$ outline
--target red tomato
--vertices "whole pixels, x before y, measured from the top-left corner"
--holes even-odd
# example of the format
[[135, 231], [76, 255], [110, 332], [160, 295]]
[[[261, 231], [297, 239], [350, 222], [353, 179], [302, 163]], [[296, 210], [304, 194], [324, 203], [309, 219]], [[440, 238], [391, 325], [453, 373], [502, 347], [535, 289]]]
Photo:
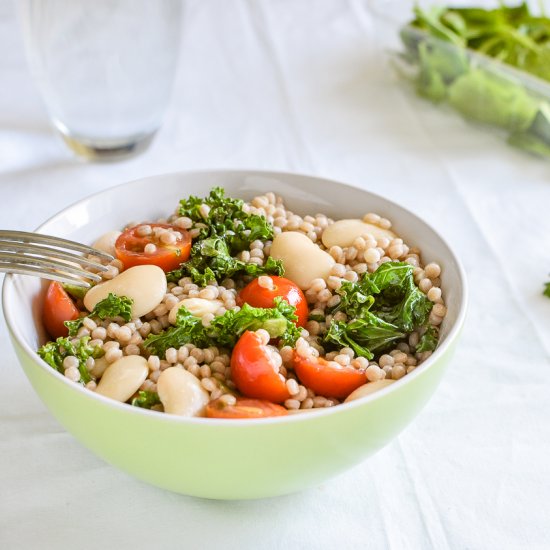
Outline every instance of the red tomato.
[[64, 323], [66, 321], [75, 319], [79, 317], [79, 311], [69, 296], [60, 283], [52, 281], [47, 289], [42, 316], [43, 323], [47, 331], [52, 338], [64, 337], [68, 336], [68, 330]]
[[293, 282], [283, 277], [271, 276], [274, 286], [271, 290], [261, 286], [256, 278], [240, 291], [237, 301], [240, 307], [244, 302], [254, 307], [263, 308], [273, 308], [275, 297], [281, 297], [291, 305], [296, 307], [296, 314], [298, 317], [297, 326], [305, 327], [308, 317], [308, 307], [306, 298], [301, 289]]
[[248, 397], [267, 400], [276, 403], [284, 402], [290, 395], [283, 377], [279, 374], [278, 369], [271, 359], [269, 351], [260, 338], [255, 332], [246, 331], [240, 338], [233, 350], [231, 357], [231, 376], [239, 391]]
[[[152, 234], [147, 236], [140, 236], [138, 233], [139, 226], [128, 229], [121, 234], [116, 241], [115, 248], [117, 257], [124, 265], [125, 269], [139, 265], [156, 265], [161, 268], [166, 272], [178, 268], [180, 264], [188, 259], [190, 255], [191, 243], [191, 238], [188, 232], [175, 226], [164, 224], [152, 224], [143, 224], [148, 225], [153, 229], [157, 227], [174, 230], [181, 234], [181, 238], [178, 238], [174, 244], [165, 244]], [[145, 246], [149, 244], [153, 244], [157, 247], [155, 252], [148, 254], [144, 252]]]
[[206, 408], [206, 416], [210, 418], [227, 418], [231, 419], [254, 418], [262, 418], [287, 415], [288, 411], [282, 406], [263, 400], [244, 398], [237, 398], [237, 403], [234, 405], [228, 405], [219, 399], [210, 402]]
[[350, 366], [344, 367], [335, 362], [326, 360], [322, 358], [304, 358], [300, 356], [295, 352], [293, 360], [296, 374], [302, 384], [308, 388], [310, 388], [318, 394], [329, 397], [344, 398], [357, 388], [367, 382], [365, 371], [356, 369]]

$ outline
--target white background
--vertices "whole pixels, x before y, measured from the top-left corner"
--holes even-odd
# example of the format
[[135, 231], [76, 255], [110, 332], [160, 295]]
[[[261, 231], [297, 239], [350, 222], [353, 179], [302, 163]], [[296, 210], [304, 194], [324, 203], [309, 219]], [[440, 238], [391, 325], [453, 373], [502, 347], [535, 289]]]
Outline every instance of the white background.
[[27, 68], [12, 3], [0, 0], [0, 227], [31, 230], [62, 207], [93, 192], [146, 175], [186, 169], [243, 167], [294, 170], [338, 179], [376, 191], [416, 211], [448, 238], [463, 260], [471, 287], [471, 302], [467, 324], [455, 358], [437, 394], [411, 426], [379, 454], [336, 479], [301, 494], [255, 502], [204, 501], [162, 491], [132, 479], [93, 456], [59, 426], [36, 397], [18, 365], [1, 320], [0, 403], [0, 545], [1, 549], [198, 548], [254, 549], [258, 548], [525, 549], [550, 549], [550, 301], [540, 294], [550, 268], [550, 164], [511, 149], [502, 140], [420, 100], [392, 76], [384, 51], [396, 32], [380, 15], [406, 20], [412, 6], [408, 1], [314, 0], [198, 0], [186, 3], [179, 75], [166, 121], [151, 149], [139, 158], [118, 164], [92, 165], [75, 160], [54, 135]]

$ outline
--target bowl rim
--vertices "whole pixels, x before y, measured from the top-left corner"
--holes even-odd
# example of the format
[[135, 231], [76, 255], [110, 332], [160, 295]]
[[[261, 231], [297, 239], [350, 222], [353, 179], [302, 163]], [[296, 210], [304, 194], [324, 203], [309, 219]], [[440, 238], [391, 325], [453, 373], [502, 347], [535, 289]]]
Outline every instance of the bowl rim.
[[39, 357], [36, 350], [32, 349], [18, 332], [13, 321], [12, 313], [7, 305], [14, 285], [14, 278], [20, 275], [7, 274], [2, 285], [2, 305], [7, 328], [11, 336], [37, 366], [59, 380], [74, 391], [79, 392], [86, 398], [98, 401], [123, 413], [142, 415], [163, 422], [168, 422], [215, 427], [224, 426], [243, 429], [247, 426], [257, 426], [261, 424], [281, 424], [302, 422], [355, 409], [382, 398], [423, 375], [445, 354], [458, 337], [465, 320], [468, 301], [468, 285], [464, 267], [445, 238], [428, 223], [415, 213], [395, 202], [369, 190], [331, 178], [299, 172], [281, 170], [204, 168], [200, 169], [161, 173], [127, 181], [93, 193], [70, 204], [40, 224], [34, 231], [39, 233], [44, 226], [66, 215], [68, 211], [100, 195], [130, 187], [141, 181], [163, 178], [211, 174], [216, 174], [221, 178], [225, 174], [244, 174], [271, 178], [299, 177], [318, 180], [368, 194], [398, 209], [406, 212], [435, 234], [447, 249], [456, 267], [461, 289], [461, 299], [456, 320], [445, 339], [422, 364], [422, 368], [417, 369], [397, 381], [367, 396], [331, 407], [307, 410], [278, 417], [243, 419], [223, 419], [200, 417], [185, 417], [169, 414], [164, 414], [123, 403], [95, 393], [69, 380]]

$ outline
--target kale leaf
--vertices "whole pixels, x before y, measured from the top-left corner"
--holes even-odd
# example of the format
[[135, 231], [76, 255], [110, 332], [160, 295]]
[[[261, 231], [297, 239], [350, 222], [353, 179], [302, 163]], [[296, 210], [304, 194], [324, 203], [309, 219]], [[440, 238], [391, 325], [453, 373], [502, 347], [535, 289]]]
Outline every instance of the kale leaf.
[[85, 384], [93, 379], [92, 378], [86, 366], [86, 360], [90, 357], [97, 358], [104, 354], [100, 346], [89, 346], [90, 337], [86, 336], [73, 343], [70, 338], [59, 337], [55, 342], [49, 342], [38, 349], [38, 355], [48, 364], [53, 368], [62, 374], [64, 373], [63, 360], [68, 356], [75, 356], [78, 360], [79, 364], [78, 368], [80, 373], [80, 383]]
[[225, 278], [240, 274], [248, 274], [256, 277], [265, 274], [283, 275], [282, 262], [268, 258], [264, 266], [246, 263], [234, 257], [240, 252], [249, 248], [251, 243], [256, 240], [264, 241], [273, 238], [273, 229], [264, 216], [246, 212], [244, 200], [227, 197], [222, 187], [213, 188], [205, 199], [194, 196], [180, 200], [179, 215], [191, 218], [194, 227], [201, 230], [192, 247], [189, 261], [181, 264], [179, 268], [168, 273], [167, 278], [169, 282], [176, 282], [184, 276], [190, 276], [195, 284], [204, 286], [215, 280], [219, 282]]
[[191, 259], [183, 264], [177, 269], [167, 273], [167, 282], [176, 282], [184, 276], [190, 276], [194, 282], [200, 286], [205, 286], [215, 280], [219, 282], [226, 278], [235, 276], [237, 274], [246, 274], [256, 277], [263, 275], [282, 275], [284, 271], [281, 261], [269, 257], [263, 266], [245, 262], [232, 256], [226, 238], [216, 236], [200, 240], [193, 245], [191, 252]]
[[419, 353], [421, 352], [432, 351], [436, 348], [438, 341], [438, 331], [434, 326], [430, 325], [420, 339], [418, 344], [414, 350]]
[[130, 405], [134, 406], [147, 409], [151, 409], [153, 406], [161, 403], [159, 396], [157, 392], [147, 391], [139, 391], [138, 396], [133, 398]]
[[239, 337], [247, 330], [255, 331], [261, 328], [268, 331], [272, 338], [281, 338], [283, 344], [293, 346], [300, 335], [301, 330], [295, 324], [296, 319], [295, 308], [280, 298], [276, 298], [274, 308], [256, 308], [246, 304], [238, 311], [228, 310], [221, 316], [215, 317], [208, 327], [204, 327], [200, 318], [194, 317], [185, 307], [181, 307], [178, 311], [175, 325], [157, 335], [150, 335], [144, 342], [144, 346], [149, 352], [163, 357], [167, 349], [172, 347], [176, 349], [188, 343], [204, 348], [213, 345], [231, 348], [235, 345]]
[[[104, 299], [98, 302], [92, 311], [87, 317], [98, 317], [103, 320], [107, 318], [121, 317], [127, 322], [131, 320], [131, 307], [133, 303], [133, 300], [127, 297], [123, 296], [120, 297], [110, 292], [109, 295]], [[64, 322], [65, 326], [68, 328], [70, 337], [74, 337], [83, 324], [85, 317], [80, 317], [74, 320]]]
[[543, 295], [544, 295], [550, 298], [550, 282], [548, 282], [544, 284], [545, 288], [544, 287]]
[[339, 304], [329, 311], [333, 314], [340, 310], [348, 316], [348, 322], [332, 321], [323, 341], [330, 346], [351, 347], [357, 355], [372, 359], [375, 352], [382, 352], [417, 328], [427, 325], [428, 317], [432, 304], [415, 284], [413, 274], [414, 267], [404, 262], [385, 262], [373, 273], [367, 273], [357, 282], [343, 282], [338, 291], [341, 299]]

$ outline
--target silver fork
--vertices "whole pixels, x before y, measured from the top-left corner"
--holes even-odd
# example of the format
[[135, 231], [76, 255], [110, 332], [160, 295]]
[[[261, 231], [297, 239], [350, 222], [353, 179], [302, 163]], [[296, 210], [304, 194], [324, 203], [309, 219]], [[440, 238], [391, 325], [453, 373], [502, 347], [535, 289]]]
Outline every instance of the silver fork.
[[[98, 282], [102, 280], [101, 276], [94, 272], [105, 272], [108, 268], [97, 261], [97, 259], [110, 261], [114, 259], [110, 254], [76, 242], [56, 237], [30, 232], [0, 230], [0, 272], [38, 276], [42, 278], [68, 283], [76, 286], [88, 288], [92, 285], [87, 281]], [[81, 254], [92, 255], [94, 259], [87, 258]]]

